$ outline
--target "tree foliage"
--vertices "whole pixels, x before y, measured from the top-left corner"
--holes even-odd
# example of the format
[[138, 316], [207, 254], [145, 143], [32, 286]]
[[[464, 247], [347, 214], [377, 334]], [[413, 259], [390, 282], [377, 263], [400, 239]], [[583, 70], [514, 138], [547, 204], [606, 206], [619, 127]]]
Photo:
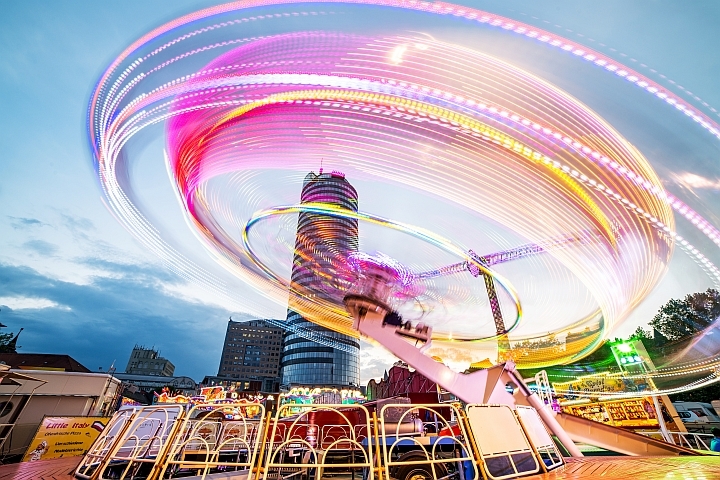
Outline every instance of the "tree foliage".
[[702, 388], [682, 392], [668, 396], [673, 401], [683, 401], [702, 402], [709, 403], [720, 398], [720, 384], [716, 383]]
[[15, 346], [11, 344], [14, 337], [14, 333], [4, 333], [0, 332], [0, 353], [15, 353]]
[[627, 340], [641, 340], [647, 349], [650, 344], [652, 344], [653, 340], [653, 336], [651, 331], [645, 329], [640, 326], [638, 326], [634, 333]]
[[689, 337], [711, 325], [720, 315], [720, 292], [712, 288], [706, 291], [688, 295], [683, 300], [672, 299], [664, 305], [650, 322], [651, 326], [657, 330], [669, 340], [679, 340]]
[[0, 333], [0, 347], [5, 346], [10, 343], [14, 336], [13, 333]]

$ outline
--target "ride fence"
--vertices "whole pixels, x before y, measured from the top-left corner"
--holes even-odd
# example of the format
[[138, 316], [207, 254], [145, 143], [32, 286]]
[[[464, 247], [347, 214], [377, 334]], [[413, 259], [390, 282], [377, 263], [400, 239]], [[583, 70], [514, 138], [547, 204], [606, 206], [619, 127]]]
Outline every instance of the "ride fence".
[[84, 480], [126, 479], [159, 480], [182, 478], [186, 480], [463, 480], [504, 480], [549, 470], [563, 464], [563, 460], [535, 410], [527, 406], [513, 410], [505, 406], [471, 405], [464, 409], [458, 404], [385, 404], [378, 413], [360, 405], [281, 405], [273, 418], [257, 403], [237, 402], [196, 405], [188, 410], [182, 405], [149, 406], [117, 413], [77, 468], [75, 477]]
[[135, 412], [131, 410], [123, 410], [115, 413], [99, 436], [85, 455], [76, 469], [75, 474], [76, 478], [85, 479], [90, 479], [109, 454], [118, 439], [118, 437], [130, 423], [131, 419]]
[[487, 432], [491, 434], [474, 436], [476, 444], [488, 477], [494, 480], [502, 480], [540, 472], [541, 466], [525, 431], [514, 411], [510, 407], [503, 405], [468, 405], [466, 409], [467, 419], [473, 432]]
[[[106, 428], [108, 435], [101, 435], [91, 448], [92, 455], [86, 457], [75, 471], [76, 478], [106, 480], [140, 478], [152, 477], [157, 467], [158, 460], [161, 459], [175, 433], [178, 419], [182, 417], [184, 410], [183, 405], [158, 405], [142, 407], [132, 410], [121, 411], [115, 414]], [[131, 412], [128, 418], [126, 412]]]
[[[517, 406], [515, 412], [527, 435], [531, 446], [535, 451], [540, 460], [544, 464], [545, 470], [551, 470], [561, 466], [564, 464], [562, 456], [545, 425], [542, 421], [538, 413], [534, 408], [525, 406]], [[543, 408], [550, 408], [548, 404]]]
[[[286, 480], [290, 479], [307, 480], [318, 480], [327, 476], [341, 476], [353, 479], [373, 480], [375, 476], [373, 465], [374, 446], [367, 442], [367, 432], [371, 431], [371, 416], [365, 407], [357, 405], [351, 406], [322, 404], [324, 405], [284, 405], [279, 408], [268, 437], [274, 440], [281, 436], [280, 432], [284, 429], [284, 440], [268, 442], [268, 447], [265, 453], [267, 458], [263, 471], [263, 480]], [[291, 413], [295, 415], [289, 421], [283, 419]]]
[[[405, 480], [453, 479], [462, 480], [479, 477], [477, 464], [465, 425], [461, 423], [453, 424], [452, 419], [461, 417], [458, 407], [453, 404], [414, 405], [410, 404], [387, 404], [382, 407], [380, 413], [380, 437], [384, 468], [382, 470], [384, 480], [396, 479]], [[426, 435], [429, 427], [435, 430], [436, 435]]]

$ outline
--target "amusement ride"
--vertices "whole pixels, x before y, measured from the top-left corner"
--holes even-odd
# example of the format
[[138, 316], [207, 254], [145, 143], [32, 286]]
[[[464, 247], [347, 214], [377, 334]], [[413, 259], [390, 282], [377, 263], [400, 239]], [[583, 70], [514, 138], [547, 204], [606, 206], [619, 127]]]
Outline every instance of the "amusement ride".
[[[290, 307], [319, 326], [379, 344], [466, 403], [532, 406], [570, 455], [580, 455], [551, 410], [525, 384], [517, 369], [540, 369], [580, 361], [613, 336], [633, 312], [658, 287], [680, 249], [708, 286], [719, 286], [720, 233], [683, 192], [671, 194], [655, 167], [654, 150], [637, 148], [620, 130], [586, 104], [600, 105], [614, 93], [628, 99], [622, 112], [632, 112], [634, 100], [658, 111], [710, 143], [720, 140], [716, 116], [640, 72], [582, 44], [518, 21], [467, 7], [438, 2], [380, 0], [304, 2], [251, 0], [207, 8], [165, 24], [130, 45], [103, 73], [92, 95], [88, 116], [89, 136], [105, 203], [118, 220], [177, 274], [239, 310], [260, 311], [268, 305]], [[132, 170], [149, 156], [136, 147], [153, 135], [164, 138], [161, 161], [184, 221], [225, 273], [204, 265], [196, 253], [183, 252], [140, 187]], [[720, 343], [712, 342], [712, 324], [679, 355], [661, 359], [652, 369], [623, 371], [624, 377], [646, 377], [656, 396], [715, 383], [720, 371]], [[296, 218], [303, 213], [359, 223], [359, 249], [329, 252], [320, 246], [306, 259], [324, 281], [311, 287], [291, 281], [289, 271], [295, 248]], [[322, 164], [352, 181], [361, 194], [357, 212], [322, 202], [296, 202], [301, 177]], [[553, 83], [550, 69], [530, 62], [525, 69], [502, 57], [503, 45], [517, 45], [559, 68], [577, 68], [595, 87], [583, 101]], [[464, 376], [435, 357], [456, 354], [477, 361], [487, 357], [494, 366]], [[297, 327], [297, 334], [341, 350], [343, 345], [315, 330]], [[648, 391], [621, 390], [603, 393], [608, 397], [643, 397]]]

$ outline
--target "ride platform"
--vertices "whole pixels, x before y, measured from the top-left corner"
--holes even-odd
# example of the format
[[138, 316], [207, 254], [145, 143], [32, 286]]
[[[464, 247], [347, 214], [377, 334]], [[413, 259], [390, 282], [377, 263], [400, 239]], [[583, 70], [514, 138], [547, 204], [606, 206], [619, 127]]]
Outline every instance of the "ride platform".
[[74, 478], [73, 473], [82, 458], [79, 455], [74, 457], [69, 457], [28, 462], [0, 465], [0, 480], [66, 480]]
[[625, 456], [611, 457], [600, 457], [566, 458], [566, 465], [556, 470], [543, 474], [523, 477], [528, 480], [578, 480], [582, 479], [625, 480], [632, 478], [647, 480], [655, 480], [673, 478], [688, 480], [701, 480], [720, 479], [720, 457], [708, 456], [701, 456], [685, 457], [675, 456], [629, 457]]
[[[527, 480], [581, 480], [602, 478], [604, 480], [625, 480], [630, 477], [646, 480], [655, 480], [671, 478], [680, 478], [686, 480], [701, 480], [720, 479], [720, 457], [626, 457], [601, 457], [567, 458], [565, 466], [549, 473], [522, 477]], [[0, 480], [68, 480], [73, 478], [72, 472], [79, 462], [81, 457], [69, 457], [59, 459], [45, 460], [0, 466]]]

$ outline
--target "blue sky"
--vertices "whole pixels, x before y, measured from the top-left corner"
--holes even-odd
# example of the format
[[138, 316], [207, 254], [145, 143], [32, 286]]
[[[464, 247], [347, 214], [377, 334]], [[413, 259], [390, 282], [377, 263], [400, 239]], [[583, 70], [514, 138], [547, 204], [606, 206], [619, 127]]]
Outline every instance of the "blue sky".
[[[141, 248], [104, 207], [94, 174], [86, 134], [86, 111], [90, 93], [102, 71], [125, 46], [154, 27], [186, 13], [215, 3], [199, 1], [89, 1], [57, 2], [45, 1], [0, 2], [0, 309], [0, 320], [13, 332], [24, 326], [19, 343], [22, 352], [68, 353], [90, 368], [109, 367], [114, 360], [121, 371], [134, 344], [154, 346], [177, 365], [176, 373], [197, 378], [216, 373], [227, 317], [232, 314], [221, 305], [201, 296]], [[716, 48], [720, 43], [720, 1], [568, 1], [506, 0], [462, 2], [554, 31], [624, 61], [646, 74], [651, 67], [715, 106], [720, 107], [720, 54]], [[676, 157], [663, 159], [658, 168], [662, 176], [717, 225], [720, 202], [720, 149], [714, 144], [702, 144], [691, 168]], [[575, 77], [549, 79], [593, 106], [650, 155], [654, 139], [628, 119], [614, 118], [611, 107], [593, 103], [592, 93], [578, 87]], [[648, 318], [664, 300], [706, 286], [688, 281], [684, 264], [673, 269], [652, 301], [640, 307], [634, 323]], [[367, 348], [363, 380], [379, 374], [393, 359], [376, 348]], [[695, 145], [692, 131], [676, 146], [679, 153]], [[672, 180], [676, 171], [695, 176]], [[177, 234], [193, 240], [188, 230]]]

